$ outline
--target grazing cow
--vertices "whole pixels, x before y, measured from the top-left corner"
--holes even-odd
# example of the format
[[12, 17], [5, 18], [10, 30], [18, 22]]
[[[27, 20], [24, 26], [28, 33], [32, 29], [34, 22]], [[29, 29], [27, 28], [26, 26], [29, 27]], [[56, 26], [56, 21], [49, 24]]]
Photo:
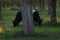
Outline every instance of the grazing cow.
[[[36, 21], [36, 24], [41, 25], [42, 21], [42, 20], [39, 15], [38, 11], [34, 10], [32, 10], [33, 15], [33, 19], [35, 23]], [[16, 15], [15, 21], [14, 19], [13, 22], [13, 26], [15, 27], [19, 25], [19, 21], [20, 23], [22, 19], [22, 16], [21, 11], [18, 11]]]

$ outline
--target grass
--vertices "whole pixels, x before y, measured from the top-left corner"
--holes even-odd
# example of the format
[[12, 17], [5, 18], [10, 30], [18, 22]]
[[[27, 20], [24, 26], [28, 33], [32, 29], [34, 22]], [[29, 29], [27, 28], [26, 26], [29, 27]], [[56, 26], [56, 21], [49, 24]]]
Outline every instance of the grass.
[[60, 40], [60, 17], [59, 12], [60, 14], [60, 8], [57, 8], [57, 20], [58, 24], [56, 25], [51, 25], [50, 20], [50, 16], [48, 14], [47, 9], [43, 11], [39, 11], [41, 18], [43, 18], [43, 21], [41, 26], [39, 26], [35, 25], [35, 32], [37, 32], [33, 34], [35, 35], [29, 36], [24, 36], [21, 34], [23, 29], [22, 26], [22, 21], [18, 27], [13, 27], [12, 22], [12, 20], [15, 18], [16, 12], [19, 10], [15, 11], [17, 10], [13, 10], [5, 9], [5, 11], [2, 11], [3, 17], [2, 21], [1, 19], [0, 22], [0, 26], [3, 27], [4, 27], [5, 32], [2, 34], [0, 34], [1, 35], [3, 36], [0, 36], [0, 40]]

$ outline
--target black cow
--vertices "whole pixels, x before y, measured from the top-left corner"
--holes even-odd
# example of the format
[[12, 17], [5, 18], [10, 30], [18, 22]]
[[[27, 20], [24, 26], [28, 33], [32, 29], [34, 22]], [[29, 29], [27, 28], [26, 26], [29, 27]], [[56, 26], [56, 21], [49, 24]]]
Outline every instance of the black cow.
[[[39, 15], [38, 11], [34, 10], [32, 11], [33, 15], [34, 22], [36, 22], [36, 24], [41, 25], [42, 21], [42, 20]], [[15, 27], [19, 25], [19, 21], [20, 23], [22, 19], [22, 16], [21, 11], [18, 11], [16, 15], [15, 21], [14, 19], [13, 22], [13, 26]]]

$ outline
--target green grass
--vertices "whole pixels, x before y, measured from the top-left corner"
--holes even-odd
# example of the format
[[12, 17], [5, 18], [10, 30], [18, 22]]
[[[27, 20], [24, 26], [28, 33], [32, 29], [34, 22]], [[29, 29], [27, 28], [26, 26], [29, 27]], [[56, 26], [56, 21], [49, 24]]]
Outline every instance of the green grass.
[[56, 25], [51, 25], [50, 20], [50, 16], [48, 14], [47, 9], [42, 11], [40, 11], [38, 10], [40, 14], [41, 18], [43, 18], [43, 21], [41, 26], [39, 26], [35, 25], [35, 32], [37, 32], [33, 34], [35, 35], [29, 36], [24, 36], [21, 34], [23, 29], [22, 26], [22, 21], [18, 27], [13, 27], [12, 22], [12, 20], [15, 18], [16, 12], [19, 10], [15, 11], [17, 10], [13, 10], [5, 9], [5, 11], [2, 11], [3, 17], [2, 21], [1, 19], [0, 22], [0, 26], [3, 27], [4, 27], [5, 32], [1, 37], [0, 35], [0, 40], [60, 40], [60, 17], [59, 12], [60, 14], [60, 8], [57, 8], [57, 19], [58, 17], [57, 21], [58, 19], [58, 24]]

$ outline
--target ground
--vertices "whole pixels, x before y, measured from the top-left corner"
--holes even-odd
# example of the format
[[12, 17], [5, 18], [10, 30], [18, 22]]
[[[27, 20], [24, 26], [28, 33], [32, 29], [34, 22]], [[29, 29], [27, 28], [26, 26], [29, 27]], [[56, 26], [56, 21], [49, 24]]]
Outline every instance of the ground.
[[[0, 35], [0, 40], [60, 40], [60, 22], [59, 24], [60, 20], [60, 8], [58, 6], [57, 11], [57, 20], [58, 24], [56, 25], [51, 25], [49, 21], [50, 21], [50, 16], [48, 15], [47, 8], [45, 10], [41, 11], [38, 10], [42, 18], [44, 19], [42, 25], [40, 26], [35, 25], [35, 31], [34, 35], [27, 36], [23, 36], [21, 33], [23, 29], [22, 26], [22, 21], [18, 27], [13, 27], [12, 22], [12, 21], [15, 17], [15, 15], [17, 11], [17, 10], [12, 11], [14, 10], [10, 10], [6, 8], [4, 12], [4, 10], [2, 11], [3, 15], [3, 19], [1, 20], [0, 21], [0, 27], [3, 27], [4, 29], [4, 33], [2, 34], [0, 34], [1, 36]], [[37, 9], [38, 9], [38, 8], [37, 7]]]

